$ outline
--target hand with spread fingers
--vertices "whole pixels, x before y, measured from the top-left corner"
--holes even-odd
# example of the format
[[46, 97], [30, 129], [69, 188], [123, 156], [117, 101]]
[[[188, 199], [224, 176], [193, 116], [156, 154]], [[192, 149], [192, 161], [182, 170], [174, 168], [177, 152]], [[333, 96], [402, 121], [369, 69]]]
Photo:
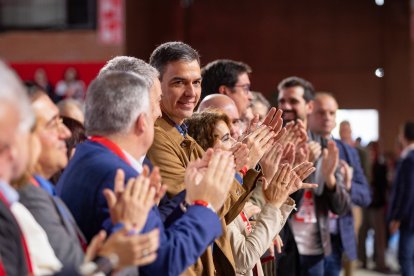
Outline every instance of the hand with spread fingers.
[[234, 157], [230, 151], [224, 151], [208, 149], [203, 158], [190, 163], [187, 167], [184, 181], [186, 185], [186, 201], [191, 204], [193, 202], [197, 200], [201, 200], [210, 204], [215, 211], [219, 210], [223, 206], [224, 202], [227, 197], [229, 190], [234, 179], [235, 170]]
[[93, 260], [96, 256], [100, 256], [110, 258], [115, 255], [117, 258], [117, 264], [113, 269], [119, 269], [131, 266], [140, 266], [150, 264], [156, 259], [159, 246], [159, 230], [155, 229], [148, 233], [135, 235], [129, 235], [129, 229], [124, 228], [114, 233], [105, 240], [106, 234], [103, 230], [95, 236], [92, 240], [85, 255], [85, 262]]
[[259, 163], [261, 167], [263, 175], [266, 179], [269, 184], [271, 180], [272, 180], [277, 171], [279, 167], [279, 165], [282, 155], [282, 146], [279, 144], [277, 144], [272, 147], [271, 147], [269, 151], [265, 153]]
[[294, 165], [296, 152], [295, 147], [293, 143], [288, 143], [284, 145], [281, 159], [280, 164], [288, 164], [292, 166]]
[[304, 162], [293, 168], [293, 169], [295, 173], [299, 178], [302, 182], [303, 181], [316, 170], [316, 169], [311, 162]]
[[125, 175], [123, 171], [119, 169], [116, 173], [114, 187], [114, 192], [110, 189], [104, 189], [103, 193], [106, 199], [108, 206], [111, 219], [113, 224], [122, 223], [127, 227], [133, 228], [140, 231], [145, 224], [149, 211], [155, 203], [156, 199], [156, 192], [155, 188], [150, 186], [150, 179], [148, 176], [148, 167], [146, 171], [136, 178], [129, 179], [125, 187]]
[[289, 195], [295, 192], [300, 189], [311, 188], [316, 188], [318, 185], [314, 184], [303, 183], [301, 179], [297, 175], [294, 169], [288, 164], [284, 164], [279, 167], [279, 169], [270, 183], [267, 183], [266, 179], [263, 176], [263, 192], [266, 202], [274, 206], [275, 207], [280, 208], [284, 202], [285, 202]]
[[286, 131], [284, 136], [280, 138], [280, 143], [284, 146], [289, 143], [292, 143], [296, 148], [296, 146], [306, 142], [308, 138], [307, 135], [305, 127], [302, 121], [298, 120], [299, 121], [294, 121], [287, 123], [285, 127]]
[[272, 107], [264, 119], [262, 124], [270, 127], [275, 134], [275, 136], [278, 136], [283, 127], [283, 122], [282, 115], [283, 111], [281, 109], [277, 109], [274, 107]]
[[240, 142], [238, 142], [234, 144], [230, 150], [233, 153], [235, 161], [236, 167], [236, 171], [239, 171], [249, 163], [249, 150], [247, 147], [247, 145]]
[[324, 181], [328, 189], [332, 190], [335, 189], [336, 183], [335, 172], [337, 168], [339, 161], [339, 152], [337, 147], [334, 141], [330, 140], [329, 139], [327, 146], [328, 147], [324, 149], [322, 153], [322, 175], [324, 179]]
[[268, 150], [273, 146], [273, 141], [274, 133], [269, 126], [262, 125], [245, 138], [243, 141], [247, 146], [249, 150], [249, 162], [246, 166], [250, 169], [255, 167], [259, 161]]

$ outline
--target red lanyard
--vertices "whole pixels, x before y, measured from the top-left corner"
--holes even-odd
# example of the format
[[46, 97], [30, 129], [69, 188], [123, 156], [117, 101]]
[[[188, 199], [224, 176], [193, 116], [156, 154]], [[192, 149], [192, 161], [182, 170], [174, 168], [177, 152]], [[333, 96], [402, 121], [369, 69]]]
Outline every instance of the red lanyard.
[[114, 143], [110, 140], [105, 137], [99, 136], [91, 136], [89, 139], [90, 141], [98, 143], [104, 146], [114, 153], [116, 155], [123, 160], [129, 165], [131, 165], [128, 159], [120, 147]]
[[[21, 231], [20, 227], [19, 229], [21, 244], [22, 244], [28, 269], [30, 274], [32, 275], [33, 274], [33, 270], [32, 263], [31, 261], [29, 252], [26, 241], [22, 232]], [[2, 193], [0, 191], [0, 200], [4, 203], [9, 207], [10, 207], [10, 205], [9, 203]], [[18, 225], [18, 223], [16, 220], [16, 225]], [[13, 217], [14, 219], [14, 214]]]
[[246, 231], [249, 235], [252, 231], [252, 227], [248, 219], [247, 218], [247, 217], [243, 211], [241, 211], [240, 214], [241, 216], [243, 221], [245, 222], [246, 226]]

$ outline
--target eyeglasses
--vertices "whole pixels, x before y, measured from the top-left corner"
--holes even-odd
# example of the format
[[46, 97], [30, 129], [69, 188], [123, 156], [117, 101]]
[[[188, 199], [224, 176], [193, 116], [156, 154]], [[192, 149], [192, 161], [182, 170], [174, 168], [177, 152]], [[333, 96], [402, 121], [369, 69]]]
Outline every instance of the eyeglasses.
[[250, 84], [246, 84], [240, 85], [242, 84], [238, 84], [234, 85], [234, 87], [238, 87], [242, 88], [243, 92], [246, 94], [248, 94], [251, 90], [251, 86]]
[[52, 130], [57, 130], [55, 131], [59, 130], [60, 126], [64, 125], [63, 124], [63, 119], [61, 117], [57, 116], [54, 118], [45, 125], [47, 129]]

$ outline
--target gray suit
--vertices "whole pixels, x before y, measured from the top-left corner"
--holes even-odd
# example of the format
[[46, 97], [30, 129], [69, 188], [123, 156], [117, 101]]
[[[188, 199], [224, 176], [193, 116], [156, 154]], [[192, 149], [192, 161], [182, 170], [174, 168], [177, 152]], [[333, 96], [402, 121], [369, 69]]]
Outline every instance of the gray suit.
[[20, 201], [31, 213], [36, 220], [42, 227], [45, 231], [48, 237], [50, 243], [56, 255], [64, 266], [77, 266], [81, 265], [84, 259], [84, 255], [78, 236], [76, 228], [77, 227], [72, 216], [64, 203], [59, 198], [50, 196], [47, 192], [40, 188], [30, 184], [19, 189]]

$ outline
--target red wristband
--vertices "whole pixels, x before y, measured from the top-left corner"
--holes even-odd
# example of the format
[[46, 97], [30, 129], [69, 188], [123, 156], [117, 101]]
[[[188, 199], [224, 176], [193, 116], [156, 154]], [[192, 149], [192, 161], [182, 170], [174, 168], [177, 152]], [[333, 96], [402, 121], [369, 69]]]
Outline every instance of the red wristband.
[[241, 168], [239, 172], [244, 176], [246, 175], [248, 169], [246, 165], [244, 166], [243, 166], [242, 170]]
[[198, 205], [206, 207], [210, 206], [209, 205], [209, 203], [203, 200], [194, 200], [192, 204], [193, 205]]
[[214, 212], [216, 212], [211, 204], [203, 200], [194, 200], [192, 204], [193, 205], [203, 206], [209, 209]]

